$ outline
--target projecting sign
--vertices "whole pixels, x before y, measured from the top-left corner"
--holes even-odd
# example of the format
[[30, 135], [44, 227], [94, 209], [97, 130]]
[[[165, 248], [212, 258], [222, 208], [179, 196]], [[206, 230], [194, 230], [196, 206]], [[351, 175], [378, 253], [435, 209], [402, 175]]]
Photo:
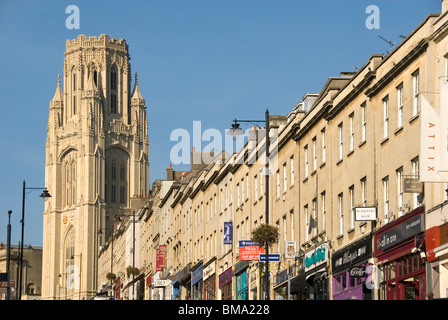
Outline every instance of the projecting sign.
[[376, 221], [377, 217], [377, 208], [375, 207], [356, 207], [355, 210], [355, 220], [358, 221]]
[[233, 242], [233, 223], [231, 222], [224, 222], [224, 240], [223, 244], [226, 245], [230, 244], [230, 246]]
[[294, 241], [286, 241], [285, 244], [285, 258], [288, 259], [293, 259], [295, 258], [296, 248], [296, 242]]
[[423, 184], [419, 179], [415, 178], [403, 178], [403, 192], [406, 193], [422, 193], [423, 191]]

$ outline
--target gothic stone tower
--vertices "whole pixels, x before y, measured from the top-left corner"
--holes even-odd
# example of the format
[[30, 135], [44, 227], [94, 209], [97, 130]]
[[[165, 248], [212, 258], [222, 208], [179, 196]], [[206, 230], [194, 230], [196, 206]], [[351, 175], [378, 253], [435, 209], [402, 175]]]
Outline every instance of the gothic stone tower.
[[111, 233], [114, 217], [131, 213], [132, 199], [149, 196], [148, 126], [145, 102], [140, 93], [136, 74], [134, 88], [130, 95], [131, 79], [128, 45], [124, 39], [118, 40], [102, 35], [97, 38], [81, 35], [76, 39], [66, 42], [63, 77], [63, 92], [59, 75], [55, 96], [50, 102], [46, 146], [45, 183], [52, 195], [45, 205], [43, 216], [43, 254], [42, 299], [88, 299], [98, 290], [97, 267], [97, 256], [100, 247]]

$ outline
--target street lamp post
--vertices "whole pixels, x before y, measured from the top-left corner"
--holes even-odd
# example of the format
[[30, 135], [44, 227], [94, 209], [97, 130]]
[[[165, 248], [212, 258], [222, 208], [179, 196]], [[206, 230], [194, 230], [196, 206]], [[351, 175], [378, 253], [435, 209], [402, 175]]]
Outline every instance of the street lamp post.
[[42, 195], [41, 193], [40, 197], [45, 198], [51, 197], [51, 196], [48, 191], [47, 188], [38, 188], [26, 187], [26, 183], [24, 179], [23, 183], [22, 202], [22, 219], [20, 220], [21, 224], [21, 237], [20, 250], [19, 271], [19, 281], [18, 288], [19, 288], [18, 295], [18, 300], [21, 300], [22, 292], [22, 282], [23, 260], [23, 253], [24, 235], [25, 203], [25, 199], [26, 193], [25, 195], [26, 190], [43, 190]]
[[[266, 191], [265, 202], [265, 222], [268, 226], [269, 222], [269, 160], [270, 154], [269, 150], [270, 146], [269, 132], [270, 130], [269, 111], [270, 110], [266, 109], [265, 116], [265, 120], [239, 120], [235, 119], [231, 129], [226, 133], [230, 135], [239, 136], [245, 132], [239, 127], [239, 122], [247, 122], [252, 123], [261, 122], [265, 122], [266, 131], [265, 138], [265, 152], [266, 156], [265, 163], [265, 187]], [[265, 282], [266, 300], [270, 300], [269, 291], [269, 250], [268, 243], [265, 243], [266, 260], [265, 265]]]
[[7, 263], [6, 267], [7, 277], [7, 285], [6, 300], [10, 300], [11, 289], [10, 282], [10, 257], [11, 237], [11, 230], [10, 217], [12, 213], [12, 212], [10, 209], [8, 212], [8, 216], [7, 235]]

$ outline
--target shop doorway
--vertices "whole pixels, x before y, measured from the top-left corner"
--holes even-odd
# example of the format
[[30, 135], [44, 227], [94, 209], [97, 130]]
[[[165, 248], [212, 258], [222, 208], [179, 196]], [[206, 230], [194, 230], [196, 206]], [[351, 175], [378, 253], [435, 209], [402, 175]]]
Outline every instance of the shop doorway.
[[415, 254], [408, 254], [386, 263], [380, 266], [382, 282], [380, 292], [380, 299], [395, 300], [426, 300], [426, 277], [425, 262], [418, 253]]

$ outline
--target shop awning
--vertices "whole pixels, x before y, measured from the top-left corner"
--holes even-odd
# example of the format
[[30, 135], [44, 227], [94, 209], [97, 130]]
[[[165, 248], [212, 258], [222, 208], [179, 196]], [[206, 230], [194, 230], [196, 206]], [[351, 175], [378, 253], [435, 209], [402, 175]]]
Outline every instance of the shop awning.
[[141, 274], [137, 276], [137, 277], [130, 281], [124, 286], [122, 290], [124, 291], [125, 290], [130, 286], [134, 284], [145, 276], [144, 272], [143, 274], [142, 272]]

